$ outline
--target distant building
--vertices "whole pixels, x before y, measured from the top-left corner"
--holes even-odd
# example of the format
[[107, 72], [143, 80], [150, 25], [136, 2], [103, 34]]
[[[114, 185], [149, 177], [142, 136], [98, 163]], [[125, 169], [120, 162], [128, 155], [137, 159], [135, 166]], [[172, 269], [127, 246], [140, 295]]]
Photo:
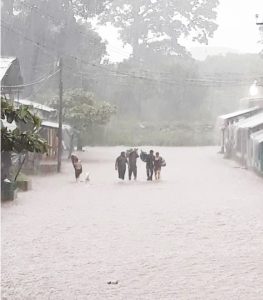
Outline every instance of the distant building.
[[19, 98], [20, 95], [23, 88], [23, 79], [20, 68], [20, 64], [18, 59], [14, 57], [0, 57], [0, 69], [1, 91], [1, 96], [5, 97], [5, 98], [13, 100], [15, 98]]
[[31, 108], [30, 110], [37, 115], [43, 120], [52, 120], [56, 118], [57, 116], [57, 110], [48, 106], [42, 104], [26, 99], [14, 99], [14, 102], [16, 106], [23, 105], [30, 106]]
[[[47, 140], [49, 146], [48, 153], [44, 155], [35, 153], [27, 153], [27, 158], [25, 162], [23, 170], [32, 173], [32, 171], [37, 173], [40, 172], [49, 172], [56, 171], [58, 139], [58, 123], [54, 120], [57, 120], [57, 110], [48, 106], [21, 97], [23, 89], [23, 80], [18, 59], [14, 57], [0, 57], [0, 68], [1, 90], [1, 96], [12, 101], [15, 106], [25, 105], [30, 107], [30, 111], [38, 116], [42, 121], [41, 128], [39, 129], [39, 133], [43, 138]], [[71, 151], [73, 140], [73, 129], [68, 125], [63, 124], [63, 151]], [[1, 119], [1, 127], [6, 127], [11, 130], [14, 130], [18, 125], [14, 122], [11, 124]]]
[[250, 139], [249, 152], [249, 165], [260, 174], [262, 174], [263, 176], [263, 129], [252, 134]]
[[244, 119], [240, 121], [235, 125], [234, 136], [234, 142], [235, 140], [234, 147], [235, 155], [242, 163], [243, 164], [247, 166], [251, 166], [251, 153], [249, 150], [251, 142], [251, 136], [257, 132], [263, 130], [263, 114], [262, 112], [246, 119]]
[[[57, 171], [58, 137], [58, 132], [59, 124], [55, 121], [57, 118], [57, 110], [53, 108], [27, 99], [14, 99], [14, 103], [17, 107], [21, 105], [26, 105], [30, 107], [30, 111], [37, 115], [42, 120], [41, 124], [41, 128], [39, 129], [39, 133], [47, 142], [49, 146], [47, 153], [43, 155], [35, 153], [28, 154], [26, 161], [22, 170], [27, 173], [48, 173]], [[73, 136], [73, 130], [71, 126], [64, 124], [62, 126], [62, 133], [63, 139], [62, 143], [64, 152], [68, 157], [68, 152], [72, 150]]]
[[256, 97], [247, 97], [240, 100], [240, 105], [243, 109], [235, 112], [219, 116], [218, 119], [218, 124], [221, 130], [221, 153], [224, 153], [226, 158], [233, 158], [239, 161], [246, 167], [254, 169], [258, 173], [263, 175], [263, 98], [261, 95]]
[[220, 127], [221, 133], [221, 153], [226, 153], [227, 156], [231, 155], [231, 150], [233, 142], [232, 139], [233, 139], [233, 135], [232, 131], [233, 127], [232, 125], [240, 121], [241, 120], [248, 118], [259, 113], [262, 109], [259, 107], [255, 106], [255, 107], [248, 108], [230, 113], [223, 115], [219, 116], [217, 122], [219, 129]]

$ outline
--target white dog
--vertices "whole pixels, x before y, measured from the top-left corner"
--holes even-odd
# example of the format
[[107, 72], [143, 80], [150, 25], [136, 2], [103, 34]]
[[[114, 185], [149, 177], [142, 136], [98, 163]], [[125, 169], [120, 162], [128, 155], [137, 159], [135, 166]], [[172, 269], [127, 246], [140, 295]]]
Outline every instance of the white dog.
[[87, 171], [85, 174], [85, 178], [84, 176], [85, 180], [86, 183], [90, 181], [90, 175]]

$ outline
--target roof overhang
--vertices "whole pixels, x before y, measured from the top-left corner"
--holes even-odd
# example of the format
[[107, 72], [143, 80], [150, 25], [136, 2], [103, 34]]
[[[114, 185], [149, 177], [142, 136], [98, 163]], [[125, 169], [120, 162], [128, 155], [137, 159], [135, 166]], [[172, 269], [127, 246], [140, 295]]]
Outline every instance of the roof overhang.
[[256, 106], [257, 107], [254, 107], [247, 109], [237, 111], [223, 115], [222, 115], [218, 117], [219, 119], [224, 121], [233, 119], [239, 117], [244, 116], [251, 113], [255, 112], [255, 113], [260, 110], [260, 108]]
[[255, 115], [244, 120], [237, 124], [237, 128], [242, 129], [252, 129], [261, 125], [263, 126], [263, 113], [258, 113], [260, 114]]
[[[42, 121], [41, 125], [42, 127], [46, 127], [58, 129], [59, 127], [59, 123], [50, 121]], [[72, 127], [70, 125], [64, 124], [62, 125], [62, 129], [71, 130], [72, 130]]]
[[15, 57], [0, 57], [0, 70], [1, 92], [5, 94], [13, 94], [18, 92], [23, 89], [23, 78], [21, 73], [19, 60]]
[[36, 102], [31, 101], [27, 99], [15, 99], [14, 102], [18, 104], [24, 105], [31, 106], [35, 109], [44, 111], [52, 113], [50, 112], [56, 112], [56, 109], [50, 107]]

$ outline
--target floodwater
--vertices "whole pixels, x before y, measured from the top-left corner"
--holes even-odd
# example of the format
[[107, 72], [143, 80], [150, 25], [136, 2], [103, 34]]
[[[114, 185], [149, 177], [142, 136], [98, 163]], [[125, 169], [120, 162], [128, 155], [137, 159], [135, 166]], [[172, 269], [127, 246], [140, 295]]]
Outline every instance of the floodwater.
[[[90, 183], [75, 183], [72, 166], [69, 162], [64, 163], [62, 174], [33, 178], [33, 190], [25, 193], [19, 193], [19, 198], [12, 203], [2, 203], [2, 299], [64, 299], [172, 299], [235, 299], [242, 300], [263, 299], [263, 180], [253, 173], [238, 167], [234, 162], [222, 159], [215, 147], [193, 148], [156, 148], [167, 161], [167, 167], [163, 168], [161, 182], [146, 182], [145, 177], [145, 164], [139, 160], [139, 174], [137, 182], [118, 182], [113, 163], [121, 148], [115, 148], [89, 148], [81, 154], [85, 171], [89, 171], [91, 175]], [[119, 284], [107, 284], [110, 280]]]

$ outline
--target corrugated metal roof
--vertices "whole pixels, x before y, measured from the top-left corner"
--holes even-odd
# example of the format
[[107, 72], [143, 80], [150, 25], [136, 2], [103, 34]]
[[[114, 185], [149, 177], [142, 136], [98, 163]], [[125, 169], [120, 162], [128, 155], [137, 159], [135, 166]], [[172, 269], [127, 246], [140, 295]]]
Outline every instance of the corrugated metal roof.
[[[41, 125], [45, 127], [58, 128], [59, 128], [59, 124], [57, 122], [47, 121], [42, 121]], [[67, 129], [70, 130], [71, 128], [71, 126], [66, 124], [63, 124], [62, 127], [63, 129]]]
[[33, 108], [49, 112], [54, 112], [57, 110], [55, 109], [50, 107], [42, 104], [38, 103], [25, 99], [15, 99], [14, 101], [17, 103], [24, 105], [32, 106]]
[[260, 108], [256, 106], [257, 107], [253, 107], [248, 109], [241, 110], [234, 112], [219, 116], [218, 118], [222, 120], [225, 120], [241, 116], [245, 114], [259, 110]]
[[263, 124], [263, 113], [260, 113], [253, 116], [241, 121], [238, 124], [237, 122], [237, 127], [240, 128], [253, 128], [258, 126], [262, 124]]
[[2, 80], [10, 66], [11, 66], [14, 60], [16, 60], [16, 57], [0, 57], [0, 81], [2, 81]]

